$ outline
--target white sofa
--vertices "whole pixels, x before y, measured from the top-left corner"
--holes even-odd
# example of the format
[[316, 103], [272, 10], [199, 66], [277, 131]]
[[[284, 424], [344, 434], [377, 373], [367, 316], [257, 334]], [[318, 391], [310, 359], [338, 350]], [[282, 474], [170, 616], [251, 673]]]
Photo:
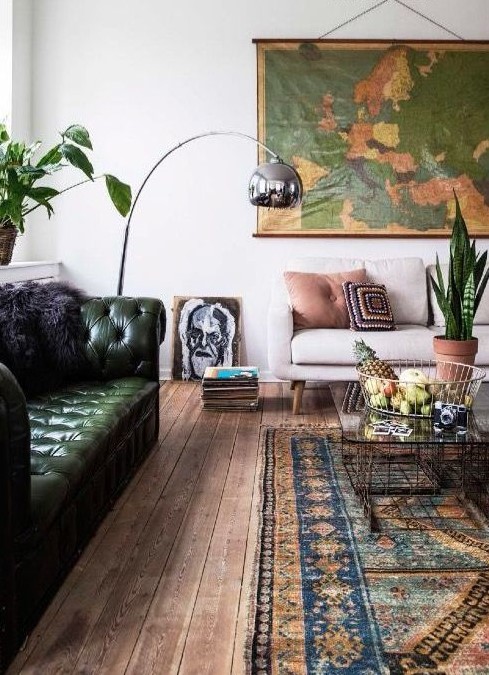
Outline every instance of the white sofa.
[[[290, 271], [325, 273], [342, 272], [365, 267], [369, 282], [385, 284], [388, 293], [397, 329], [393, 331], [379, 331], [357, 332], [346, 329], [332, 329], [326, 328], [294, 330], [292, 310], [282, 272], [277, 278], [273, 287], [268, 316], [268, 348], [269, 366], [273, 375], [280, 379], [289, 380], [295, 391], [293, 409], [295, 414], [300, 412], [302, 393], [306, 381], [327, 381], [356, 379], [355, 361], [353, 353], [353, 341], [361, 337], [378, 352], [379, 359], [420, 359], [429, 360], [433, 358], [432, 340], [434, 335], [443, 334], [443, 317], [436, 304], [431, 286], [428, 282], [428, 274], [435, 274], [432, 264], [426, 268], [422, 258], [410, 258], [367, 260], [357, 258], [302, 258], [290, 261], [285, 268]], [[484, 296], [475, 318], [474, 336], [479, 338], [479, 346], [476, 363], [487, 370], [489, 366], [489, 289]]]

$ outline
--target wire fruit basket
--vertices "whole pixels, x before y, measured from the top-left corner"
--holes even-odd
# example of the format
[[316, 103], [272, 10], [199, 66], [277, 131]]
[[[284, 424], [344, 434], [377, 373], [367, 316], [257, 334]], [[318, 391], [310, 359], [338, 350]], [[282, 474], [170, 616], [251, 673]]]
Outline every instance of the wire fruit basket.
[[445, 404], [458, 406], [463, 405], [470, 411], [476, 398], [480, 385], [486, 374], [481, 368], [453, 362], [404, 360], [402, 361], [387, 361], [396, 375], [396, 379], [386, 379], [364, 374], [357, 368], [360, 386], [367, 406], [376, 411], [389, 414], [416, 417], [429, 417], [433, 415], [435, 402], [440, 401]]

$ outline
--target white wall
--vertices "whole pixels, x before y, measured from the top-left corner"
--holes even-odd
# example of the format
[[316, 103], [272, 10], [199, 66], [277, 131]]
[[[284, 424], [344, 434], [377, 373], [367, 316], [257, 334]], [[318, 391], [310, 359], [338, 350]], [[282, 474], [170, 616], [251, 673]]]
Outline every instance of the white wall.
[[31, 139], [31, 100], [32, 78], [32, 0], [14, 0], [12, 22], [13, 43], [12, 48], [12, 70], [13, 74], [12, 91], [12, 135], [19, 139]]
[[[33, 10], [32, 97], [33, 135], [54, 143], [55, 132], [76, 121], [89, 127], [95, 148], [95, 167], [114, 173], [137, 187], [153, 163], [172, 145], [204, 130], [230, 129], [256, 135], [256, 69], [254, 37], [317, 37], [354, 15], [377, 4], [377, 0], [311, 0], [305, 4], [292, 0], [248, 0], [239, 4], [223, 0], [163, 0], [103, 0], [36, 0]], [[242, 362], [257, 364], [266, 372], [266, 312], [272, 276], [289, 257], [300, 255], [361, 255], [367, 257], [418, 255], [432, 261], [436, 249], [445, 250], [444, 242], [420, 240], [260, 239], [251, 237], [256, 227], [256, 213], [246, 200], [247, 181], [257, 159], [253, 144], [235, 138], [218, 137], [199, 140], [174, 153], [160, 168], [144, 192], [134, 217], [124, 292], [162, 297], [168, 309], [173, 295], [237, 295], [243, 298], [244, 351]], [[87, 185], [59, 198], [56, 216], [49, 224], [43, 214], [31, 223], [36, 258], [61, 258], [70, 278], [94, 294], [115, 291], [123, 222], [111, 208], [101, 185]], [[334, 33], [335, 38], [449, 39], [450, 35], [392, 1]], [[483, 0], [406, 0], [414, 7], [468, 39], [489, 38], [489, 2]], [[166, 339], [162, 366], [169, 368], [171, 339]]]
[[0, 122], [4, 122], [9, 123], [11, 119], [12, 99], [12, 27], [13, 21], [12, 0], [0, 0]]
[[[32, 57], [32, 0], [11, 0], [13, 5], [12, 10], [12, 55], [11, 66], [12, 70], [11, 123], [11, 129], [12, 137], [17, 140], [31, 140], [32, 136], [31, 121]], [[13, 258], [14, 261], [21, 261], [30, 260], [36, 255], [32, 231], [29, 227], [25, 234], [17, 237]]]

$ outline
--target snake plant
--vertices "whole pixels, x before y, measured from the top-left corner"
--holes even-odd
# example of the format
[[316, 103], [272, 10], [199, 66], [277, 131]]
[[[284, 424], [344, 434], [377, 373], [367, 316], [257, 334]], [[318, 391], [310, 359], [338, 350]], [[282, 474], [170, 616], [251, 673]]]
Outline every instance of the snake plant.
[[[0, 228], [16, 228], [19, 232], [24, 232], [24, 222], [26, 215], [40, 207], [45, 207], [50, 218], [53, 212], [51, 201], [54, 197], [83, 183], [104, 177], [109, 195], [114, 205], [122, 216], [128, 215], [131, 203], [131, 188], [110, 174], [95, 176], [93, 167], [84, 149], [93, 150], [88, 131], [82, 125], [72, 125], [60, 134], [62, 141], [50, 149], [36, 161], [35, 157], [41, 146], [40, 142], [29, 145], [11, 140], [5, 125], [0, 123]], [[67, 166], [71, 166], [79, 170], [87, 177], [83, 180], [60, 191], [45, 184], [51, 175]], [[41, 180], [41, 185], [36, 184]]]
[[477, 253], [475, 240], [470, 241], [465, 221], [462, 215], [457, 195], [455, 193], [456, 213], [450, 243], [448, 278], [446, 288], [438, 256], [436, 256], [436, 271], [437, 281], [431, 276], [431, 281], [439, 307], [445, 317], [445, 338], [453, 340], [467, 340], [472, 338], [472, 334], [474, 318], [487, 284], [489, 276], [489, 269], [485, 271], [487, 259], [487, 251]]

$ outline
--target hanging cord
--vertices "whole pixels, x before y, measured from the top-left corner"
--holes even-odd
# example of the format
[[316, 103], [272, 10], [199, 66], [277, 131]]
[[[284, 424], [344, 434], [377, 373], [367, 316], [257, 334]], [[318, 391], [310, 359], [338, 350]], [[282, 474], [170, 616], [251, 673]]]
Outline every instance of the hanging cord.
[[460, 40], [464, 40], [464, 38], [446, 27], [442, 24], [437, 22], [419, 11], [408, 5], [401, 0], [395, 0], [393, 1], [402, 6], [426, 20], [436, 26], [444, 30], [448, 33]]
[[349, 24], [352, 23], [359, 18], [387, 3], [390, 0], [381, 0], [380, 2], [366, 10], [365, 10], [354, 16], [342, 23], [338, 25], [319, 37], [318, 39], [322, 39], [326, 37], [332, 33]]
[[[318, 39], [322, 39], [328, 36], [332, 33], [364, 16], [386, 4], [390, 0], [381, 0], [381, 1], [369, 8], [361, 12], [342, 23], [336, 26], [319, 37]], [[402, 6], [432, 24], [438, 27], [460, 40], [464, 40], [464, 38], [443, 25], [439, 23], [417, 10], [407, 4], [401, 0], [394, 0], [397, 4]]]

